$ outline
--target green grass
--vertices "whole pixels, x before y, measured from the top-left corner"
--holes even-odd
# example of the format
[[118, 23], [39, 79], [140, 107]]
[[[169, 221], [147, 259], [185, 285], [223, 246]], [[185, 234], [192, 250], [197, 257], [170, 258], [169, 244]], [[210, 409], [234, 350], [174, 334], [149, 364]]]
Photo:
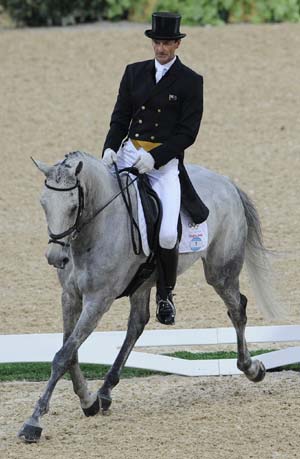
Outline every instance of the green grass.
[[[8, 363], [0, 364], [0, 381], [45, 381], [49, 379], [51, 371], [51, 363]], [[237, 358], [237, 354], [234, 352], [222, 352], [200, 353], [194, 353], [183, 351], [179, 351], [168, 355], [174, 357], [191, 360], [225, 359], [233, 358]], [[84, 374], [87, 379], [102, 379], [105, 375], [110, 367], [106, 365], [88, 364], [79, 364]], [[121, 378], [141, 377], [145, 377], [157, 374], [165, 375], [165, 373], [141, 369], [128, 368], [124, 368]], [[275, 369], [277, 370], [290, 369], [296, 371], [300, 371], [300, 364], [295, 364]], [[271, 352], [271, 350], [259, 350], [251, 353], [252, 356], [264, 353]], [[68, 373], [64, 378], [69, 379]]]
[[[0, 364], [0, 382], [7, 381], [46, 381], [49, 379], [51, 371], [51, 363], [41, 362], [36, 362], [32, 363], [8, 363]], [[80, 367], [84, 375], [88, 379], [103, 379], [110, 367], [109, 365], [87, 364], [80, 364]], [[122, 378], [141, 377], [149, 376], [154, 374], [158, 374], [158, 372], [147, 370], [143, 370], [131, 368], [124, 368], [122, 374]], [[64, 376], [65, 379], [70, 379], [69, 373]]]
[[[186, 351], [178, 351], [171, 354], [168, 354], [169, 356], [176, 357], [189, 360], [194, 360], [227, 359], [236, 359], [237, 357], [237, 353], [233, 351], [228, 351], [226, 352], [222, 351], [202, 353], [193, 353]], [[273, 350], [269, 350], [263, 349], [262, 350], [254, 351], [251, 352], [251, 356], [253, 356], [265, 353], [271, 352]]]

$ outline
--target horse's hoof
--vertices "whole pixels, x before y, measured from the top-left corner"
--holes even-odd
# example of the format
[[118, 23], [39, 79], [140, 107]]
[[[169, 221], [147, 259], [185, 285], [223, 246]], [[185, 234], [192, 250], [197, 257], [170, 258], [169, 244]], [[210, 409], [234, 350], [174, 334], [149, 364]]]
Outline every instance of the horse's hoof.
[[110, 408], [112, 401], [113, 400], [109, 397], [108, 396], [104, 396], [100, 394], [101, 406], [101, 412], [103, 415], [110, 414], [109, 408]]
[[263, 380], [265, 376], [266, 372], [265, 366], [262, 362], [258, 360], [254, 360], [248, 369], [243, 371], [248, 379], [253, 382], [259, 382]]
[[257, 374], [252, 380], [254, 382], [258, 382], [262, 381], [265, 377], [266, 373], [266, 370], [264, 365], [260, 360], [259, 362], [259, 366]]
[[86, 417], [94, 416], [99, 413], [100, 407], [99, 398], [97, 397], [94, 403], [88, 408], [82, 408], [83, 411]]
[[25, 443], [37, 443], [40, 439], [42, 431], [42, 427], [35, 426], [28, 424], [25, 423], [22, 428], [18, 433], [18, 437]]

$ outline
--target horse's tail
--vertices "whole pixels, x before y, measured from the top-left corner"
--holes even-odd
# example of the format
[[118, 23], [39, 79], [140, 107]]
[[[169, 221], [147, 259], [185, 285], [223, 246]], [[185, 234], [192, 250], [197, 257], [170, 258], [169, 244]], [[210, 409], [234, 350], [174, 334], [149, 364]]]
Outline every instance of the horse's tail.
[[270, 319], [282, 318], [286, 315], [284, 309], [277, 300], [272, 281], [272, 271], [270, 261], [271, 252], [266, 249], [264, 245], [260, 219], [257, 211], [253, 203], [246, 193], [241, 190], [236, 186], [238, 192], [244, 208], [248, 229], [248, 233], [246, 247], [245, 260], [250, 279], [258, 306], [264, 316]]

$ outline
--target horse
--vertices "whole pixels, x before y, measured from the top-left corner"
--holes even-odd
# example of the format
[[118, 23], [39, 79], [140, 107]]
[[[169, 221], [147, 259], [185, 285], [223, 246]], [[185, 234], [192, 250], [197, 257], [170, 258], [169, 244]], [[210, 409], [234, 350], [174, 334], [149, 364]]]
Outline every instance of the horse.
[[[25, 442], [37, 442], [41, 436], [40, 418], [48, 412], [50, 399], [58, 380], [68, 371], [71, 377], [74, 390], [80, 400], [81, 408], [86, 416], [92, 416], [100, 412], [107, 413], [112, 402], [111, 391], [119, 382], [120, 374], [129, 355], [150, 317], [149, 306], [151, 288], [155, 285], [157, 275], [155, 271], [130, 297], [130, 311], [126, 336], [122, 346], [100, 389], [95, 393], [89, 392], [87, 384], [78, 364], [78, 349], [93, 331], [104, 313], [108, 311], [115, 299], [124, 291], [139, 267], [147, 259], [144, 254], [133, 250], [129, 215], [121, 196], [118, 181], [102, 161], [85, 152], [73, 152], [53, 166], [34, 160], [37, 167], [45, 176], [45, 184], [40, 201], [45, 212], [51, 243], [46, 254], [49, 264], [56, 268], [62, 289], [62, 301], [64, 337], [62, 347], [54, 356], [50, 378], [30, 417], [26, 420], [17, 435]], [[257, 210], [249, 197], [228, 178], [196, 165], [188, 165], [187, 169], [192, 183], [210, 211], [207, 221], [208, 231], [208, 244], [206, 249], [199, 252], [180, 254], [178, 268], [179, 276], [198, 260], [202, 260], [207, 283], [212, 286], [225, 304], [237, 336], [237, 366], [251, 382], [264, 380], [265, 368], [262, 362], [250, 357], [245, 337], [247, 297], [240, 292], [239, 277], [244, 261], [247, 266], [257, 302], [265, 316], [277, 318], [280, 314], [280, 308], [273, 297], [273, 291], [269, 282], [270, 264], [267, 250], [264, 246], [260, 221]], [[128, 188], [134, 216], [137, 212], [137, 201], [136, 188], [129, 183]]]

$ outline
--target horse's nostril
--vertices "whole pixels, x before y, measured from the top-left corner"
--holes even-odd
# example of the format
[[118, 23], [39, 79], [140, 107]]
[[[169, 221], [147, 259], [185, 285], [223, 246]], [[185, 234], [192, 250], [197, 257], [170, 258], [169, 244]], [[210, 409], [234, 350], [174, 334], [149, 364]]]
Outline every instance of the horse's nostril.
[[65, 265], [69, 262], [69, 258], [68, 257], [64, 257], [66, 258], [63, 258], [63, 265]]

